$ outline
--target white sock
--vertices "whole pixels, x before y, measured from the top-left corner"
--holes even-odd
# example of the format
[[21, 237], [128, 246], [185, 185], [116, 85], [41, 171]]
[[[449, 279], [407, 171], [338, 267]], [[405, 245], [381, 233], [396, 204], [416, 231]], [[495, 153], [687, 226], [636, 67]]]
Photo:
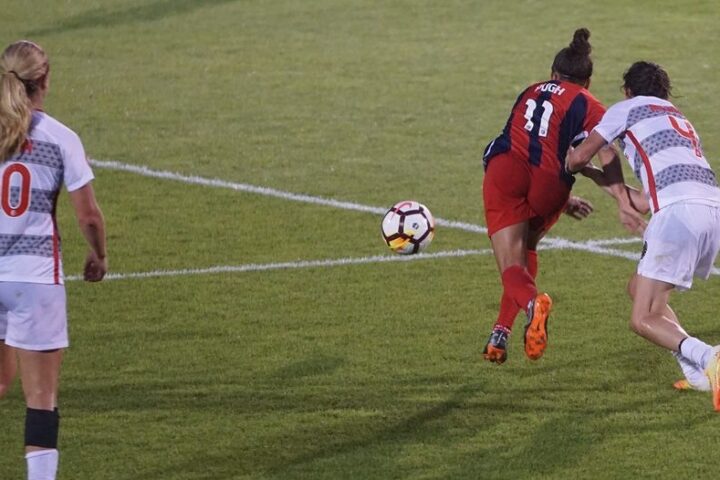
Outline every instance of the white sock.
[[27, 453], [25, 456], [27, 464], [28, 474], [28, 480], [55, 480], [59, 457], [59, 452], [55, 449], [45, 449]]
[[689, 336], [680, 343], [680, 352], [684, 357], [697, 365], [704, 370], [706, 368], [712, 354], [712, 347], [709, 345], [694, 337]]
[[678, 352], [672, 352], [672, 354], [676, 359], [681, 368], [684, 375], [688, 382], [694, 389], [702, 391], [710, 391], [710, 384], [709, 380], [705, 374], [703, 369], [683, 356]]

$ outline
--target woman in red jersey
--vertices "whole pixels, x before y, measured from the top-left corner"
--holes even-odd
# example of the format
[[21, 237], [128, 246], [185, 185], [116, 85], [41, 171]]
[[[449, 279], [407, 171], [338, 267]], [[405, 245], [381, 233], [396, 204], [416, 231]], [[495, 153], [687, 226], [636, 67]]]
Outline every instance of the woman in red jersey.
[[58, 459], [57, 443], [59, 426], [58, 404], [57, 400], [60, 368], [64, 348], [68, 346], [66, 305], [59, 237], [55, 215], [58, 195], [63, 185], [67, 190], [82, 233], [90, 248], [83, 268], [86, 281], [101, 281], [107, 270], [104, 220], [96, 201], [92, 185], [93, 176], [80, 140], [74, 132], [43, 111], [44, 100], [48, 92], [50, 68], [47, 55], [36, 43], [20, 41], [7, 46], [0, 57], [0, 356], [0, 381], [5, 389], [13, 377], [17, 358], [27, 410], [25, 420], [25, 449], [29, 480], [56, 478]]
[[[507, 357], [507, 343], [515, 318], [521, 309], [527, 313], [524, 340], [526, 357], [535, 360], [542, 356], [547, 345], [547, 323], [552, 304], [550, 296], [538, 292], [534, 281], [538, 271], [537, 246], [540, 240], [569, 206], [577, 208], [578, 200], [569, 196], [575, 178], [564, 170], [564, 161], [569, 148], [580, 143], [602, 118], [606, 108], [587, 90], [593, 70], [589, 30], [582, 28], [575, 31], [572, 42], [556, 54], [551, 69], [551, 79], [527, 87], [519, 96], [502, 133], [487, 146], [484, 155], [483, 199], [488, 232], [503, 284], [499, 315], [483, 352], [485, 360], [503, 364]], [[586, 216], [591, 209], [588, 205], [580, 203], [582, 216]], [[606, 148], [599, 155], [615, 156], [614, 150]]]

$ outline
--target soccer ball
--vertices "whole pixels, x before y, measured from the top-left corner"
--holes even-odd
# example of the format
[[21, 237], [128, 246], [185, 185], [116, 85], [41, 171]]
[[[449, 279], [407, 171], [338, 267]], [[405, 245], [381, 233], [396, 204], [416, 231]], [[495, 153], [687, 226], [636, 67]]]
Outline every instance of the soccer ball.
[[421, 203], [414, 201], [404, 201], [396, 204], [386, 212], [381, 223], [381, 231], [384, 241], [393, 252], [401, 254], [415, 254], [427, 248], [434, 237], [435, 221], [429, 209]]

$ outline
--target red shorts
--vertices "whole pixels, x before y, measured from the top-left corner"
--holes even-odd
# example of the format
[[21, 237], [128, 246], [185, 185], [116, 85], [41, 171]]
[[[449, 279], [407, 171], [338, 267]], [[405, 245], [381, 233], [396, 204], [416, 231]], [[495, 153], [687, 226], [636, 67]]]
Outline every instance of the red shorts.
[[546, 232], [556, 223], [563, 211], [570, 195], [570, 186], [561, 179], [558, 172], [550, 172], [530, 165], [527, 159], [518, 159], [508, 154], [501, 154], [490, 159], [483, 181], [483, 194], [486, 222], [489, 236], [506, 227], [529, 220], [531, 230]]

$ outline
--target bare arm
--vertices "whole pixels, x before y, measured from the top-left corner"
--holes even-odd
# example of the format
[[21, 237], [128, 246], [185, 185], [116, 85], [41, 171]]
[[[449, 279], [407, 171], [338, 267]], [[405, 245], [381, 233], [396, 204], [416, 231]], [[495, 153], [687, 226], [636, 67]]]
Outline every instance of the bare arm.
[[569, 149], [566, 159], [565, 165], [566, 169], [569, 173], [576, 173], [582, 170], [582, 168], [589, 164], [593, 156], [601, 150], [607, 143], [603, 137], [595, 131], [593, 130], [588, 137], [578, 147]]
[[627, 198], [623, 174], [620, 159], [611, 144], [598, 150], [597, 154], [601, 164], [603, 176], [611, 195], [619, 202]]
[[101, 281], [108, 269], [104, 218], [96, 200], [92, 184], [89, 183], [79, 189], [69, 193], [70, 199], [74, 209], [80, 229], [90, 248], [84, 265], [84, 277], [86, 281]]
[[[641, 214], [647, 214], [649, 211], [649, 204], [647, 199], [643, 192], [632, 186], [625, 184], [624, 187], [630, 202], [631, 206]], [[602, 169], [598, 168], [591, 164], [589, 164], [581, 170], [581, 174], [586, 177], [589, 178], [598, 186], [609, 195], [615, 197], [612, 190], [610, 189], [608, 181], [605, 177]]]
[[[625, 184], [620, 160], [613, 146], [602, 146], [596, 151], [602, 166], [602, 170], [598, 169], [592, 170], [587, 164], [583, 168], [583, 174], [589, 173], [591, 178], [607, 192], [616, 199], [618, 206], [618, 211], [621, 223], [627, 230], [633, 233], [643, 233], [647, 223], [633, 203], [631, 189]], [[578, 161], [582, 160], [582, 155], [587, 154], [587, 150], [581, 153]], [[638, 191], [637, 200], [643, 196]], [[582, 149], [583, 143], [577, 148]]]
[[650, 206], [647, 198], [645, 194], [641, 191], [633, 187], [626, 185], [626, 190], [630, 200], [631, 205], [641, 214], [646, 214], [650, 212]]
[[[609, 186], [611, 193], [620, 203], [621, 199], [627, 198], [631, 206], [640, 213], [647, 214], [650, 209], [646, 196], [639, 190], [625, 184], [620, 159], [613, 146], [606, 149], [602, 149], [597, 153], [603, 166], [603, 174]], [[607, 154], [604, 150], [608, 150]]]

